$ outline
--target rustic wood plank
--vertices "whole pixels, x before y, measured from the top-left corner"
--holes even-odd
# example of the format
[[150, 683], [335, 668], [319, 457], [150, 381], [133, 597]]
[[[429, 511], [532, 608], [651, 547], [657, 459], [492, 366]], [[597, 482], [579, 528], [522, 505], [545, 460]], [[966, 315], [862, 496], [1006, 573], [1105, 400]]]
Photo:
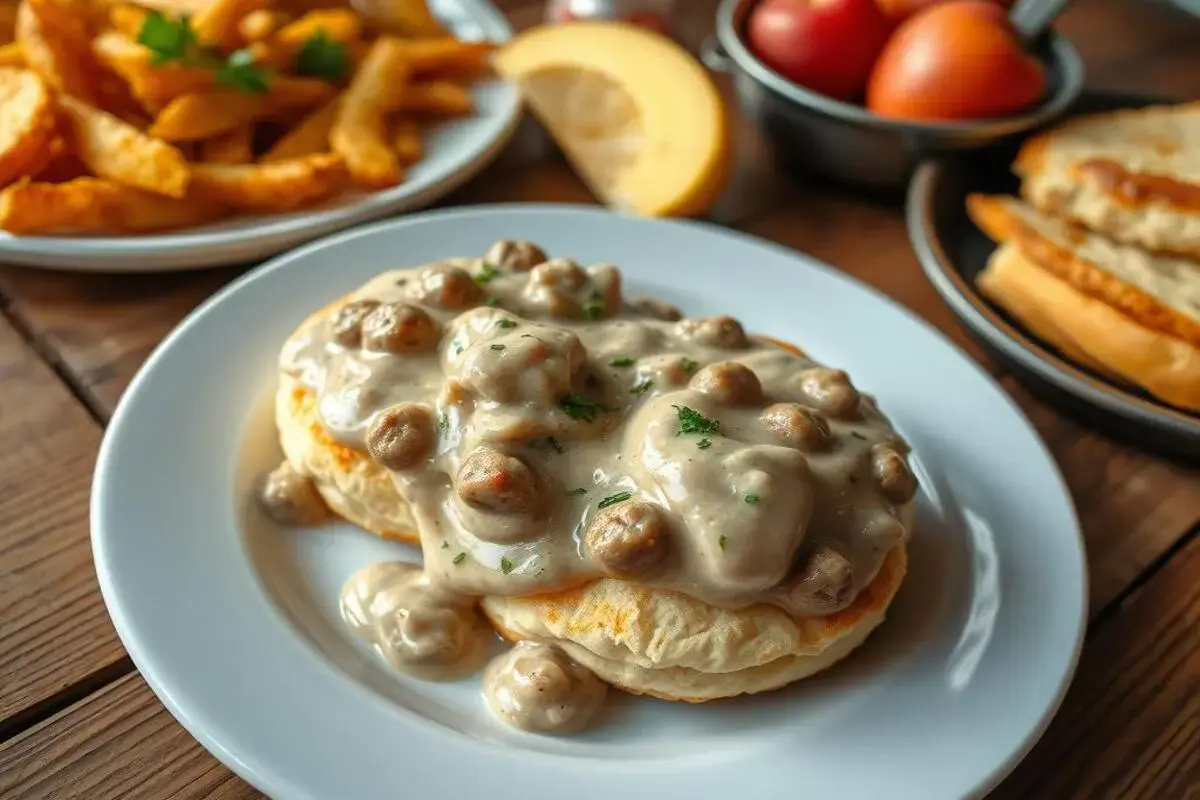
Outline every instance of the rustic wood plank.
[[37, 727], [0, 747], [0, 799], [5, 800], [140, 800], [184, 800], [188, 798], [221, 798], [225, 800], [247, 800], [264, 797], [212, 757], [171, 717], [139, 675], [133, 672], [95, 693]]
[[98, 426], [7, 321], [0, 319], [0, 564], [0, 615], [0, 738], [8, 725], [64, 688], [121, 659], [123, 652], [100, 599], [92, 563], [87, 524], [90, 476], [100, 438]]
[[[1069, 484], [1087, 539], [1091, 573], [1092, 611], [1098, 611], [1200, 517], [1200, 472], [1172, 464], [1111, 441], [1062, 417], [1059, 413], [1035, 400], [1010, 377], [1002, 382], [1029, 417], [1054, 454]], [[817, 257], [880, 290], [925, 318], [995, 375], [1001, 374], [966, 334], [923, 275], [908, 242], [901, 211], [825, 192], [819, 197], [807, 197], [750, 225], [748, 231]]]
[[1060, 712], [1033, 753], [993, 795], [998, 800], [1029, 797], [1143, 800], [1194, 797], [1200, 782], [1200, 536], [1195, 536], [1153, 579], [1128, 599], [1112, 622], [1091, 638], [1084, 650], [1078, 674]]

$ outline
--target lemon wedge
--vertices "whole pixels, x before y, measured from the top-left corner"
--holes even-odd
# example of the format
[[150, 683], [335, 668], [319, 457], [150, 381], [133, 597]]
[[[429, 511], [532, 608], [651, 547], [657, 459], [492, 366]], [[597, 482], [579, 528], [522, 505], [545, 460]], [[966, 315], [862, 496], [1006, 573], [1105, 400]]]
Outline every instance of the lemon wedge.
[[519, 86], [529, 108], [549, 132], [590, 189], [611, 206], [649, 216], [689, 216], [707, 211], [727, 183], [731, 162], [730, 133], [721, 96], [704, 68], [685, 50], [671, 40], [630, 24], [615, 22], [576, 22], [535, 28], [518, 35], [495, 54], [494, 65], [505, 78]]

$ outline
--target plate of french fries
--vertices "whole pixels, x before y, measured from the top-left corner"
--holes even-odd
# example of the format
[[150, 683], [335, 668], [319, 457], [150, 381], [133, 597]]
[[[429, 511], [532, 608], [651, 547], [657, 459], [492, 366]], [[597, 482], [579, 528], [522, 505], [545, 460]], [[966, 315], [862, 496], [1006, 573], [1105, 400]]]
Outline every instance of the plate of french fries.
[[214, 266], [262, 258], [350, 225], [427, 205], [457, 187], [482, 169], [506, 145], [520, 118], [519, 93], [488, 70], [491, 51], [512, 33], [503, 15], [482, 0], [0, 0], [0, 261], [67, 270], [154, 271]]

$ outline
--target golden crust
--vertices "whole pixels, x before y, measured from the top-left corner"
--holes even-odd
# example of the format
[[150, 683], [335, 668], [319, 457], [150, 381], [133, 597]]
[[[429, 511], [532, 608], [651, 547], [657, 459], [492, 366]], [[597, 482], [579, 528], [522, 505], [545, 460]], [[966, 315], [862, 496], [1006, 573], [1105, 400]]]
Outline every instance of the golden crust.
[[[1098, 300], [1123, 314], [1138, 325], [1174, 337], [1194, 346], [1200, 346], [1200, 323], [1169, 306], [1150, 294], [1114, 276], [1096, 264], [1078, 256], [1060, 241], [1053, 240], [1031, 226], [1018, 213], [1019, 201], [1007, 196], [990, 196], [974, 194], [966, 198], [969, 215], [997, 243], [1013, 242], [1027, 258], [1083, 295]], [[1082, 240], [1092, 234], [1064, 222], [1065, 235]]]
[[829, 667], [857, 647], [882, 620], [907, 571], [907, 553], [903, 543], [888, 554], [878, 574], [847, 609], [827, 617], [793, 618], [778, 607], [762, 604], [738, 610], [717, 608], [680, 593], [606, 579], [563, 592], [519, 598], [486, 597], [481, 605], [486, 616], [507, 640], [526, 639], [554, 643], [610, 684], [629, 692], [673, 700], [698, 702], [775, 689]]
[[1145, 327], [1101, 301], [1088, 296], [1043, 269], [1012, 244], [1005, 244], [993, 254], [987, 267], [977, 278], [977, 285], [983, 295], [1004, 308], [1035, 334], [1085, 365], [1102, 367], [1102, 372], [1111, 373], [1142, 387], [1163, 401], [1191, 411], [1200, 411], [1200, 349], [1174, 338]]

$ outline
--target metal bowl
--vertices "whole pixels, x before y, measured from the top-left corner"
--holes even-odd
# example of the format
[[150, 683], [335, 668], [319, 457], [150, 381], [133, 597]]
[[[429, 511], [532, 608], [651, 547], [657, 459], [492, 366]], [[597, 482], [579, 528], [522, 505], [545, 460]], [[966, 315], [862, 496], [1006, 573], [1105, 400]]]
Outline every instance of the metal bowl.
[[1040, 38], [1036, 51], [1048, 68], [1048, 89], [1041, 103], [1026, 113], [1008, 117], [948, 123], [919, 123], [886, 118], [872, 113], [861, 106], [832, 99], [801, 87], [770, 69], [749, 51], [742, 39], [745, 21], [756, 0], [722, 0], [717, 11], [715, 39], [705, 44], [704, 60], [709, 67], [733, 76], [740, 105], [771, 144], [781, 162], [800, 171], [832, 178], [841, 182], [878, 189], [898, 189], [905, 186], [915, 165], [921, 160], [963, 150], [979, 148], [1039, 126], [1063, 113], [1077, 98], [1083, 87], [1084, 67], [1072, 44], [1052, 32]]

